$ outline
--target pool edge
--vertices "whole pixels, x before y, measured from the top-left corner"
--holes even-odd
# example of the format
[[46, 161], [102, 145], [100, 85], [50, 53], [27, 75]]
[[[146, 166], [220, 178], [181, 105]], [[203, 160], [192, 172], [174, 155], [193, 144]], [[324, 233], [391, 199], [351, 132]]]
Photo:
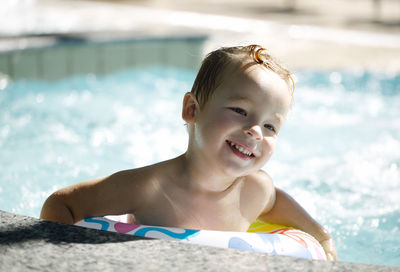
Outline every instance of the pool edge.
[[[35, 79], [42, 80], [57, 80], [71, 76], [92, 74], [101, 75], [132, 68], [142, 68], [147, 66], [156, 65], [189, 69], [198, 69], [204, 54], [204, 44], [207, 39], [206, 35], [176, 35], [174, 36], [131, 36], [123, 37], [109, 36], [105, 38], [74, 37], [72, 36], [67, 39], [54, 36], [29, 38], [34, 40], [29, 41], [23, 46], [14, 46], [13, 49], [0, 50], [0, 76], [5, 75], [13, 80]], [[20, 38], [20, 43], [25, 38]]]
[[162, 240], [138, 238], [121, 234], [100, 231], [45, 221], [0, 210], [0, 253], [0, 262], [5, 270], [9, 271], [40, 270], [75, 271], [99, 269], [103, 270], [132, 269], [139, 271], [218, 271], [224, 270], [235, 271], [257, 271], [262, 270], [287, 271], [400, 271], [400, 267], [394, 267], [337, 262], [312, 261], [304, 259], [279, 256], [273, 256], [256, 253], [194, 245]]

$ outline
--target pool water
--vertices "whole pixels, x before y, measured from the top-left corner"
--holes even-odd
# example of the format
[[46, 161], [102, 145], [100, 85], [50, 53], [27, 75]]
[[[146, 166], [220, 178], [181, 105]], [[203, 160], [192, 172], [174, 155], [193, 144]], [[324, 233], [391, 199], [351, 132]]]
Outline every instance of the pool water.
[[[90, 75], [64, 79], [56, 82], [24, 81], [11, 82], [0, 77], [0, 209], [15, 213], [38, 217], [42, 203], [53, 191], [76, 182], [106, 175], [122, 169], [138, 167], [176, 156], [184, 152], [187, 144], [187, 133], [180, 115], [183, 94], [190, 90], [196, 71], [156, 67], [125, 71], [102, 77]], [[400, 266], [400, 134], [400, 75], [353, 71], [298, 71], [294, 106], [281, 133], [275, 154], [265, 168], [275, 180], [276, 185], [286, 190], [306, 208], [317, 220], [328, 228], [335, 239], [340, 261]]]

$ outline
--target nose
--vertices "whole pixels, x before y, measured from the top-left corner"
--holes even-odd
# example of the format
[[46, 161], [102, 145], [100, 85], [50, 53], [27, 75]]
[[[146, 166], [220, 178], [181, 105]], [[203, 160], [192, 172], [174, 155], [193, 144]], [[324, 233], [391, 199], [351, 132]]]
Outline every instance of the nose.
[[255, 125], [245, 128], [244, 132], [248, 135], [257, 140], [262, 140], [262, 131], [260, 126], [258, 125]]

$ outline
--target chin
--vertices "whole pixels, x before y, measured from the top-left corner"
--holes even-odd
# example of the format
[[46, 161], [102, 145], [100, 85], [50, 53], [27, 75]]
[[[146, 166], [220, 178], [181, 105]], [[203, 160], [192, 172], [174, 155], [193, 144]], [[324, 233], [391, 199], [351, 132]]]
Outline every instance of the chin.
[[238, 167], [229, 167], [225, 168], [225, 172], [224, 170], [225, 175], [234, 178], [236, 178], [249, 175], [250, 174], [258, 171], [260, 169], [256, 168], [258, 169], [253, 168], [251, 169], [244, 167], [236, 166]]

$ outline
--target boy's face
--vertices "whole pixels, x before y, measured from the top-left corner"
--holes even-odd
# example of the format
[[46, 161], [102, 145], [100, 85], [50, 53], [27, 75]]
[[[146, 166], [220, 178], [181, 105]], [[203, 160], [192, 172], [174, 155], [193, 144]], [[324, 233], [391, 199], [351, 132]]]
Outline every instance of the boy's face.
[[196, 116], [194, 134], [194, 141], [199, 149], [195, 152], [200, 152], [212, 167], [216, 167], [231, 176], [247, 175], [262, 168], [271, 156], [274, 150], [278, 133], [281, 128], [291, 104], [291, 97], [286, 82], [275, 73], [260, 65], [251, 65], [246, 68], [238, 69], [233, 73], [226, 73], [223, 77], [222, 82], [216, 89], [213, 94]]

